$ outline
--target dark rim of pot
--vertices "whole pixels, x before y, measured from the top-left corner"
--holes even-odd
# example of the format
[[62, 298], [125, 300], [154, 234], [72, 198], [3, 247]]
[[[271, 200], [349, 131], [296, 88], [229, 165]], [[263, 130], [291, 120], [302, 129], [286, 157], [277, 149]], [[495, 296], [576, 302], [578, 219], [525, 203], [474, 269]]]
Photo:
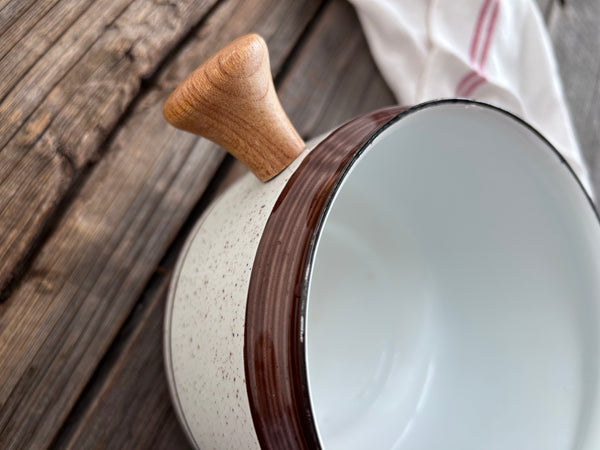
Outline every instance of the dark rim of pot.
[[582, 190], [600, 225], [600, 219], [592, 201], [572, 169], [558, 151], [534, 128], [518, 116], [490, 104], [464, 99], [444, 99], [423, 103], [411, 108], [391, 107], [376, 111], [357, 118], [340, 127], [320, 143], [304, 160], [290, 179], [276, 202], [263, 232], [253, 265], [247, 300], [244, 352], [246, 384], [252, 417], [260, 445], [267, 449], [294, 448], [321, 448], [310, 403], [305, 355], [305, 319], [308, 296], [308, 286], [318, 239], [335, 195], [350, 169], [375, 138], [391, 125], [417, 111], [444, 104], [461, 104], [489, 109], [502, 113], [524, 126], [541, 140], [567, 168]]

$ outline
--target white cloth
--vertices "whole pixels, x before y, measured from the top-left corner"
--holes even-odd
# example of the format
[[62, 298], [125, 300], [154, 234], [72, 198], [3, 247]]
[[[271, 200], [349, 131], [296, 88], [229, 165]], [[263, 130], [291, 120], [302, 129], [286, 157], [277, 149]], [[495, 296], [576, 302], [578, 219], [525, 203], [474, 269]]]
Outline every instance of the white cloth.
[[523, 118], [544, 135], [561, 152], [591, 196], [592, 192], [587, 171], [573, 131], [549, 37], [534, 0], [349, 0], [354, 4], [375, 61], [399, 103], [411, 105], [434, 99], [452, 97], [467, 97], [495, 104]]

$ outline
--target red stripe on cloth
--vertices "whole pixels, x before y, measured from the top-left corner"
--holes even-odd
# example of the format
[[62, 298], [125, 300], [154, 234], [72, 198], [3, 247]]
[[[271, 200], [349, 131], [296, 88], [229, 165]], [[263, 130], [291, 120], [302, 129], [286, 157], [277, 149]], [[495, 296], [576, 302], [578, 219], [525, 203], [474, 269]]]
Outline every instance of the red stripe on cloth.
[[495, 29], [496, 24], [499, 11], [500, 0], [496, 0], [492, 11], [491, 16], [486, 32], [486, 36], [484, 45], [482, 53], [479, 62], [478, 66], [480, 70], [482, 69], [485, 64], [493, 33]]
[[[481, 35], [482, 28], [486, 20], [492, 0], [485, 0], [481, 5], [479, 12], [471, 38], [469, 57], [471, 65], [475, 68], [479, 66], [476, 63], [476, 57]], [[471, 70], [462, 77], [455, 90], [455, 95], [459, 97], [464, 95], [465, 91], [473, 80], [477, 78], [478, 75], [477, 70]]]
[[465, 90], [463, 97], [469, 97], [475, 90], [478, 87], [483, 83], [487, 81], [485, 77], [484, 76], [480, 76], [468, 87]]
[[[462, 77], [457, 86], [454, 94], [459, 97], [468, 97], [483, 83], [487, 81], [483, 71], [486, 61], [499, 14], [500, 0], [485, 0], [480, 9], [471, 40], [470, 51], [470, 62], [473, 69]], [[485, 37], [482, 45], [480, 45], [482, 28], [485, 23]], [[493, 5], [490, 13], [488, 13], [493, 2]]]
[[462, 92], [465, 90], [465, 86], [475, 77], [477, 76], [477, 72], [473, 70], [465, 74], [457, 86], [455, 91], [455, 95], [459, 97], [463, 96]]
[[475, 57], [477, 49], [479, 38], [485, 17], [490, 4], [492, 0], [485, 0], [481, 7], [472, 36], [470, 48], [470, 60], [472, 64], [475, 60]]

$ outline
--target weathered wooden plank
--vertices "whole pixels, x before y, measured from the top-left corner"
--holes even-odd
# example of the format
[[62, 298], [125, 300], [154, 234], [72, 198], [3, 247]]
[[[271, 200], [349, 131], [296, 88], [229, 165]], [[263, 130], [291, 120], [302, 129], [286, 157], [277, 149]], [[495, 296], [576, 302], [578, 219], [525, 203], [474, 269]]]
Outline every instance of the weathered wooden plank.
[[[31, 56], [15, 49], [16, 45], [21, 44], [21, 51], [26, 49], [39, 56], [44, 49], [36, 46], [47, 47], [63, 31], [69, 27], [73, 17], [78, 17], [89, 3], [82, 2], [78, 5], [71, 5], [69, 9], [63, 10], [65, 23], [54, 23], [55, 29], [46, 29], [47, 35], [43, 36], [35, 32], [29, 32], [34, 27], [43, 26], [48, 22], [44, 18], [53, 8], [59, 0], [27, 0], [10, 3], [0, 10], [0, 65], [3, 75], [12, 74], [6, 70], [7, 60], [12, 59], [13, 66], [21, 60], [30, 58]], [[33, 40], [29, 39], [29, 44], [34, 43], [38, 45], [22, 45], [29, 33], [30, 37], [38, 39]], [[22, 71], [15, 67], [16, 74], [22, 74]], [[4, 58], [9, 52], [13, 54], [11, 58]], [[3, 92], [7, 91], [8, 87], [2, 86]]]
[[52, 448], [71, 448], [76, 449], [95, 448], [118, 449], [147, 448], [188, 448], [189, 446], [183, 433], [171, 408], [162, 360], [162, 320], [164, 312], [164, 303], [169, 277], [165, 275], [156, 275], [151, 283], [147, 294], [142, 297], [139, 307], [141, 311], [131, 320], [136, 327], [130, 329], [123, 348], [115, 349], [118, 355], [111, 359], [112, 372], [95, 391], [86, 410], [81, 412], [79, 427], [66, 431], [53, 443]]
[[[138, 306], [143, 311], [127, 326], [136, 330], [134, 335], [119, 342], [115, 346], [126, 346], [118, 359], [107, 361], [100, 370], [105, 375], [96, 379], [87, 388], [68, 424], [55, 443], [57, 448], [87, 448], [96, 443], [107, 448], [145, 447], [150, 437], [148, 430], [155, 430], [151, 425], [163, 420], [167, 427], [155, 441], [156, 448], [187, 448], [187, 444], [175, 436], [183, 437], [172, 411], [165, 417], [165, 405], [168, 401], [162, 364], [160, 333], [162, 326], [162, 314], [165, 291], [163, 281], [159, 288], [154, 282]], [[330, 129], [343, 120], [364, 112], [366, 108], [373, 109], [393, 103], [392, 95], [374, 65], [367, 48], [355, 15], [347, 4], [339, 0], [326, 6], [292, 60], [286, 64], [287, 70], [281, 82], [287, 91], [284, 107], [305, 136], [311, 137], [325, 129]], [[238, 163], [232, 163], [212, 198], [247, 171]], [[359, 101], [349, 103], [345, 96], [352, 96], [357, 92], [366, 92], [368, 105]], [[324, 72], [312, 83], [306, 83], [306, 73]], [[298, 99], [324, 96], [322, 101], [306, 104]], [[171, 249], [171, 256], [165, 265], [171, 269], [178, 245]], [[352, 61], [348, 60], [346, 45], [352, 43]], [[340, 108], [337, 114], [328, 115], [323, 111]], [[350, 64], [362, 67], [362, 70], [349, 70]], [[128, 430], [127, 437], [122, 432], [124, 426]], [[329, 43], [324, 48], [318, 43]], [[321, 121], [314, 121], [316, 115]]]
[[164, 369], [162, 331], [167, 290], [175, 261], [189, 231], [203, 209], [247, 170], [242, 164], [232, 164], [233, 158], [229, 157], [219, 170], [220, 175], [212, 179], [211, 188], [204, 193], [195, 213], [190, 217], [153, 276], [140, 299], [97, 369], [92, 379], [82, 394], [50, 448], [54, 449], [99, 447], [104, 448], [131, 448], [186, 449], [190, 446], [171, 406]]
[[[137, 93], [142, 80], [150, 75], [173, 46], [210, 8], [216, 0], [187, 0], [173, 3], [156, 3], [143, 0], [100, 0], [83, 2], [66, 0], [45, 11], [39, 11], [41, 17], [24, 15], [25, 24], [37, 21], [24, 37], [18, 19], [5, 34], [10, 49], [0, 61], [0, 184], [0, 278], [0, 290], [13, 275], [13, 270], [29, 251], [78, 173], [97, 155], [103, 141]], [[39, 159], [58, 159], [60, 163], [44, 166], [42, 176], [54, 184], [48, 185], [39, 182], [35, 162]], [[36, 4], [25, 12], [37, 11]]]
[[[68, 17], [63, 26], [61, 19], [53, 14], [44, 18], [49, 21], [48, 28], [56, 29], [57, 35], [51, 37], [60, 37], [57, 41], [47, 43], [42, 58], [34, 48], [31, 56], [22, 54], [22, 49], [14, 48], [1, 59], [2, 74], [7, 78], [2, 80], [0, 88], [0, 114], [4, 119], [0, 125], [0, 147], [4, 147], [14, 134], [25, 122], [33, 111], [39, 108], [43, 101], [62, 79], [82, 58], [129, 5], [129, 0], [114, 1], [98, 0], [89, 7], [84, 2], [82, 10], [67, 2], [57, 9], [61, 12], [73, 11], [73, 16]], [[38, 34], [38, 30], [35, 26], [31, 31], [30, 37], [20, 37], [26, 41], [44, 41], [44, 36]], [[55, 94], [55, 111], [70, 100], [69, 97], [61, 97]], [[18, 64], [19, 58], [25, 58], [31, 67], [25, 67], [20, 70], [12, 71], [13, 65]], [[48, 115], [54, 111], [46, 105], [42, 110]], [[33, 134], [29, 139], [35, 139], [44, 128]], [[42, 26], [40, 32], [46, 31], [46, 26]], [[9, 37], [8, 46], [14, 40]], [[107, 50], [107, 56], [111, 57], [111, 52]], [[93, 95], [93, 90], [88, 91]]]
[[565, 92], [566, 97], [582, 151], [589, 168], [595, 192], [600, 195], [600, 106], [600, 37], [600, 2], [596, 0], [566, 1], [564, 6], [556, 5], [553, 9], [549, 24]]
[[[32, 5], [36, 4], [35, 0], [4, 0], [0, 2], [0, 37], [1, 39], [4, 35], [13, 25], [17, 21], [31, 9]], [[46, 4], [55, 0], [49, 0]]]
[[[272, 55], [277, 69], [318, 7], [317, 1], [303, 4], [271, 1], [247, 2], [235, 0], [223, 2], [177, 56], [170, 60], [147, 93], [137, 101], [126, 121], [115, 135], [105, 155], [94, 168], [33, 262], [27, 276], [4, 304], [0, 305], [0, 406], [0, 447], [45, 447], [54, 436], [104, 353], [131, 310], [152, 272], [222, 160], [223, 154], [211, 144], [168, 126], [162, 117], [161, 106], [174, 84], [179, 81], [217, 47], [239, 35], [252, 30], [260, 31], [281, 53]], [[89, 128], [93, 118], [81, 125]]]

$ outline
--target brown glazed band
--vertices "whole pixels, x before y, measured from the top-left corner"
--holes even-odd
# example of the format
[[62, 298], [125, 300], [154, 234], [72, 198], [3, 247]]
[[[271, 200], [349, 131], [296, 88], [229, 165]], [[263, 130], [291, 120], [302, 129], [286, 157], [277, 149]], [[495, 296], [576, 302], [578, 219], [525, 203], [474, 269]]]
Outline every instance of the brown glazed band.
[[247, 301], [244, 355], [247, 390], [255, 428], [261, 448], [268, 449], [320, 448], [308, 396], [303, 342], [305, 301], [310, 258], [327, 205], [354, 157], [376, 132], [385, 129], [384, 125], [406, 108], [391, 107], [362, 116], [342, 126], [323, 141], [307, 156], [290, 179], [279, 197], [267, 222], [254, 260]]

